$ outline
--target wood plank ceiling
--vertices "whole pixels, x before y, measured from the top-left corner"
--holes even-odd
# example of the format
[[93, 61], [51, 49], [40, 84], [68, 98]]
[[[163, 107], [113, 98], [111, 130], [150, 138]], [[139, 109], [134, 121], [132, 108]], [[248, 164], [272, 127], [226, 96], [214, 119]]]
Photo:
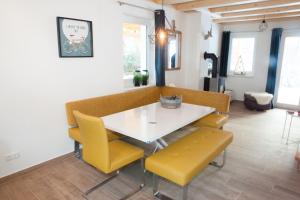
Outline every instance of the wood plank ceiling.
[[[193, 11], [208, 10], [214, 17], [214, 21], [221, 24], [228, 23], [242, 22], [249, 21], [260, 21], [264, 19], [264, 18], [269, 21], [281, 19], [300, 19], [300, 0], [164, 0], [164, 4], [172, 5], [176, 9], [180, 11], [189, 12]], [[161, 4], [162, 0], [151, 0], [157, 3]]]

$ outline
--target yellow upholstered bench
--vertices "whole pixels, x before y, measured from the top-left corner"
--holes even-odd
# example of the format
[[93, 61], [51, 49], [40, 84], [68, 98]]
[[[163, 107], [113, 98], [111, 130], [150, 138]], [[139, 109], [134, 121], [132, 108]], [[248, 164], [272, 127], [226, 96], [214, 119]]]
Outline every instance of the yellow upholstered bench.
[[230, 101], [230, 96], [226, 94], [222, 93], [211, 92], [194, 90], [182, 88], [170, 87], [163, 87], [162, 90], [162, 95], [166, 96], [170, 96], [177, 95], [182, 96], [184, 102], [187, 103], [212, 107], [216, 109], [216, 112], [211, 114], [208, 116], [201, 119], [200, 119], [194, 123], [192, 125], [200, 127], [222, 128], [226, 122], [227, 122], [229, 117], [226, 113], [229, 113]]
[[194, 123], [193, 124], [194, 126], [201, 127], [209, 127], [213, 128], [222, 129], [224, 125], [228, 122], [229, 116], [228, 114], [222, 114], [214, 113], [202, 118]]
[[[222, 130], [204, 127], [196, 131], [173, 143], [166, 148], [147, 158], [145, 165], [146, 169], [154, 174], [154, 181], [153, 192], [156, 197], [160, 197], [161, 195], [158, 191], [158, 181], [156, 175], [164, 178], [180, 186], [184, 187], [183, 194], [183, 199], [187, 199], [187, 190], [189, 182], [211, 163], [218, 167], [222, 167], [225, 163], [225, 149], [233, 141], [233, 133], [222, 131]], [[224, 150], [223, 164], [219, 165], [213, 161], [217, 156], [223, 152]]]
[[[75, 146], [74, 150], [77, 156], [80, 152], [79, 146], [81, 142], [79, 128], [72, 111], [76, 110], [84, 114], [85, 114], [97, 117], [101, 117], [130, 109], [149, 104], [159, 101], [160, 95], [167, 96], [177, 95], [182, 96], [183, 102], [192, 104], [208, 106], [216, 108], [216, 112], [227, 113], [229, 110], [229, 104], [230, 100], [229, 96], [221, 93], [209, 92], [182, 88], [170, 87], [154, 87], [143, 88], [110, 95], [97, 97], [74, 101], [66, 103], [66, 111], [69, 128], [69, 135], [74, 141]], [[201, 119], [194, 124], [198, 126], [209, 126], [209, 124], [218, 124], [211, 127], [221, 127], [228, 120], [219, 120], [220, 115], [215, 113], [209, 116], [209, 123], [205, 123], [205, 118]], [[109, 133], [109, 139], [116, 139], [117, 135], [112, 135], [116, 133]]]
[[[85, 114], [97, 117], [101, 117], [126, 110], [145, 105], [156, 102], [159, 100], [161, 89], [158, 87], [148, 87], [146, 88], [133, 90], [116, 94], [109, 95], [92, 98], [74, 101], [66, 103], [66, 108], [67, 118], [69, 127], [69, 135], [74, 141], [74, 151], [77, 156], [80, 156], [80, 149], [79, 147], [81, 143], [80, 133], [73, 111], [77, 110]], [[109, 140], [119, 139], [120, 135], [107, 130]]]

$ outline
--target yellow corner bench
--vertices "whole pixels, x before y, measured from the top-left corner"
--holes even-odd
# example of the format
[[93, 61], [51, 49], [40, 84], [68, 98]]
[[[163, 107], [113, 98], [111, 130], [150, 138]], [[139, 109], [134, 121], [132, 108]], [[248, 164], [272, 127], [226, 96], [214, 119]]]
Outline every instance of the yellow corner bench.
[[[72, 111], [76, 110], [82, 113], [96, 117], [100, 117], [138, 107], [159, 101], [160, 96], [175, 95], [179, 95], [183, 97], [183, 102], [192, 104], [208, 106], [216, 108], [216, 111], [224, 113], [229, 112], [229, 104], [230, 100], [229, 96], [221, 93], [208, 92], [174, 87], [159, 87], [153, 86], [110, 95], [92, 98], [69, 102], [66, 105], [67, 118], [69, 127], [69, 135], [75, 142], [75, 152], [79, 153], [79, 144], [81, 143], [80, 134], [77, 123]], [[208, 116], [209, 121], [204, 118], [199, 120], [194, 125], [202, 126], [209, 126], [213, 124], [222, 124], [217, 126], [223, 126], [226, 120], [215, 119], [214, 116], [220, 117], [220, 114], [215, 113]], [[111, 140], [119, 138], [117, 134], [109, 132], [109, 139]], [[198, 125], [198, 122], [202, 124]], [[206, 124], [205, 121], [208, 121]]]
[[[184, 187], [183, 194], [183, 200], [187, 199], [187, 191], [188, 185], [195, 176], [196, 176], [211, 163], [220, 168], [224, 166], [225, 162], [225, 149], [233, 141], [233, 134], [222, 130], [204, 127], [192, 133], [173, 143], [166, 148], [151, 156], [146, 159], [145, 168], [154, 174], [154, 181], [153, 192], [156, 197], [160, 197], [161, 195], [158, 191], [158, 181], [156, 175], [164, 178], [180, 186]], [[223, 164], [219, 165], [212, 161], [223, 152], [224, 150]]]
[[216, 112], [209, 115], [193, 123], [194, 126], [203, 127], [210, 127], [215, 128], [222, 129], [225, 123], [228, 121], [229, 117], [228, 112], [229, 114], [230, 100], [230, 96], [226, 94], [214, 92], [201, 91], [189, 89], [170, 87], [164, 87], [162, 90], [162, 94], [165, 96], [181, 95], [183, 97], [183, 101], [186, 103], [201, 105], [213, 107], [216, 109]]
[[[156, 102], [159, 100], [161, 88], [157, 87], [146, 87], [148, 88], [138, 89], [121, 93], [98, 97], [74, 101], [66, 103], [66, 109], [67, 117], [69, 128], [69, 137], [74, 140], [74, 151], [77, 156], [80, 156], [80, 147], [81, 142], [80, 133], [73, 111], [77, 110], [78, 111], [85, 114], [97, 117], [101, 117], [115, 113]], [[108, 130], [107, 129], [109, 140], [119, 139], [119, 135]]]
[[208, 127], [220, 129], [223, 129], [223, 126], [227, 123], [229, 119], [229, 115], [227, 114], [217, 113], [213, 113], [209, 115], [201, 119], [200, 119], [193, 123], [193, 126], [202, 127]]

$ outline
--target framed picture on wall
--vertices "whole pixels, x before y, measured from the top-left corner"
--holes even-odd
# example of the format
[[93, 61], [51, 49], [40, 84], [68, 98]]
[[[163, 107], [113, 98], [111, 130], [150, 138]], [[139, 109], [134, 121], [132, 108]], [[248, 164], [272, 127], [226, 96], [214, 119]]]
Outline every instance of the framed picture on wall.
[[92, 25], [91, 21], [69, 18], [61, 17], [57, 17], [58, 44], [59, 52], [59, 57], [65, 58], [72, 57], [93, 57], [93, 42]]

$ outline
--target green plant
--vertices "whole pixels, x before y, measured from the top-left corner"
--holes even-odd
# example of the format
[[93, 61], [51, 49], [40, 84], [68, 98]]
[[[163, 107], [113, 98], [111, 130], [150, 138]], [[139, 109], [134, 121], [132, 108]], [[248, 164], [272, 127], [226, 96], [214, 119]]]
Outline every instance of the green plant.
[[148, 83], [149, 78], [149, 74], [148, 70], [143, 70], [143, 73], [141, 79], [142, 85], [147, 85]]
[[134, 87], [135, 86], [137, 87], [141, 85], [142, 81], [142, 76], [140, 70], [135, 70], [133, 80]]

